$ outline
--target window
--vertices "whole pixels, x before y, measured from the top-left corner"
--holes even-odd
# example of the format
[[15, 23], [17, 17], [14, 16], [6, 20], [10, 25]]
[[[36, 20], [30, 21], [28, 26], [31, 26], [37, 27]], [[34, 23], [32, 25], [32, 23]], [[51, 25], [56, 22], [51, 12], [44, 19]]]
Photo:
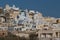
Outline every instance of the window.
[[19, 29], [22, 30], [22, 28]]
[[18, 18], [19, 18], [18, 14], [17, 17]]
[[44, 30], [47, 30], [47, 28], [44, 28]]
[[4, 35], [4, 33], [1, 34]]
[[56, 32], [56, 36], [58, 37], [58, 32]]

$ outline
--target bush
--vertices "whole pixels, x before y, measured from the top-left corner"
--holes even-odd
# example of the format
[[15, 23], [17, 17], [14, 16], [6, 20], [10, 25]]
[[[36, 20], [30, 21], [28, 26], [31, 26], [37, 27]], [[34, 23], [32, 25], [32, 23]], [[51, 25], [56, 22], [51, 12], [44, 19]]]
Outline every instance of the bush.
[[39, 35], [33, 33], [29, 35], [30, 40], [37, 40], [39, 38], [37, 36]]

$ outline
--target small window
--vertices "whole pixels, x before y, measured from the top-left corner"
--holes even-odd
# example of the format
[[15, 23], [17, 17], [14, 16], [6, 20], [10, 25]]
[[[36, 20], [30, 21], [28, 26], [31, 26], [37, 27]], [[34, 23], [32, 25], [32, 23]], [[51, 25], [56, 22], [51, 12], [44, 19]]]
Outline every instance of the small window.
[[16, 17], [19, 18], [19, 16]]
[[47, 28], [44, 28], [44, 30], [47, 30]]
[[19, 29], [22, 30], [22, 28]]
[[4, 33], [1, 34], [4, 35]]
[[56, 36], [58, 37], [58, 32], [56, 32]]

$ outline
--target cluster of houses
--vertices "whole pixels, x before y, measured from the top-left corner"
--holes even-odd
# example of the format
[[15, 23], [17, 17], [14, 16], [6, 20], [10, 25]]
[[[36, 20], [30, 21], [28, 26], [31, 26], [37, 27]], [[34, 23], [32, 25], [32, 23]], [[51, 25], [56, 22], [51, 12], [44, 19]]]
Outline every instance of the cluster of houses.
[[[40, 12], [32, 10], [28, 10], [28, 9], [23, 10], [19, 8], [14, 5], [12, 7], [7, 4], [4, 8], [0, 7], [0, 36], [4, 35], [3, 36], [9, 35], [8, 34], [8, 32], [12, 32], [11, 33], [16, 35], [19, 36], [28, 36], [29, 33], [34, 32], [39, 35], [38, 36], [39, 39], [44, 38], [55, 38], [53, 37], [59, 38], [60, 36], [60, 18], [50, 17], [44, 17]], [[25, 35], [23, 35], [23, 34], [24, 34]]]

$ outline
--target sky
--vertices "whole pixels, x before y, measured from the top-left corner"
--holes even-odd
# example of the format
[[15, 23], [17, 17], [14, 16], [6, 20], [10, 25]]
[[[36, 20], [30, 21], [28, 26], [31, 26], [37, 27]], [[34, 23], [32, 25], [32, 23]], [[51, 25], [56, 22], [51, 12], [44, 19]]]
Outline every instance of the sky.
[[9, 4], [11, 7], [13, 4], [17, 6], [15, 7], [19, 7], [21, 9], [26, 9], [38, 11], [42, 13], [44, 15], [42, 16], [47, 16], [60, 18], [60, 0], [0, 0], [0, 6], [3, 7], [7, 4]]

